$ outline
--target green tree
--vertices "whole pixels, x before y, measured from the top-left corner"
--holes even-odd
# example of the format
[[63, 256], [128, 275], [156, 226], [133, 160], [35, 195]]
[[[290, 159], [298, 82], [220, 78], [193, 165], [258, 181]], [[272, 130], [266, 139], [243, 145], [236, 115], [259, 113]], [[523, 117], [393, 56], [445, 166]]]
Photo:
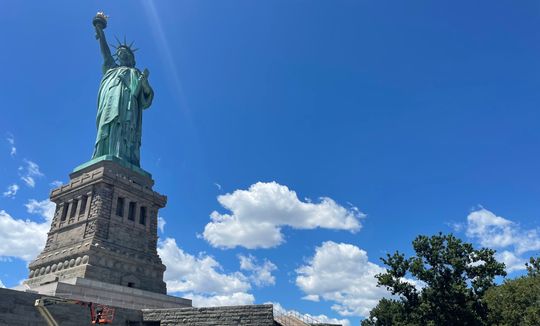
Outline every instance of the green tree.
[[501, 285], [490, 289], [486, 292], [485, 299], [489, 309], [489, 324], [500, 326], [527, 325], [540, 325], [540, 258], [531, 258], [530, 263], [526, 264], [528, 273], [526, 276], [511, 280], [507, 280]]
[[528, 264], [527, 262], [526, 265], [525, 263], [528, 274], [528, 276], [532, 277], [536, 276], [540, 276], [540, 257], [534, 258], [535, 257], [531, 257]]
[[391, 299], [384, 298], [379, 301], [376, 307], [371, 310], [370, 314], [370, 318], [362, 321], [362, 326], [381, 325], [395, 325], [393, 326], [409, 325], [408, 320], [403, 302]]
[[381, 259], [388, 267], [387, 272], [377, 275], [379, 286], [384, 286], [394, 295], [398, 296], [400, 300], [389, 300], [383, 299], [370, 313], [370, 317], [362, 322], [362, 326], [379, 325], [485, 325], [488, 317], [488, 309], [482, 298], [486, 291], [494, 285], [494, 278], [499, 275], [506, 275], [504, 264], [496, 261], [494, 257], [495, 251], [487, 248], [476, 249], [470, 244], [462, 241], [451, 234], [447, 235], [439, 234], [431, 237], [419, 236], [412, 243], [416, 255], [409, 258], [398, 252]]

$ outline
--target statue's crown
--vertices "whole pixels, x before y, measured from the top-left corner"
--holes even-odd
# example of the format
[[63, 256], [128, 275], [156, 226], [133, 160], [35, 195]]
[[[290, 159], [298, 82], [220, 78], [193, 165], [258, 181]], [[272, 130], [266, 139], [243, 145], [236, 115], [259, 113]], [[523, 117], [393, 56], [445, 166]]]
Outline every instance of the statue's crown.
[[125, 36], [124, 37], [124, 42], [121, 42], [115, 35], [115, 38], [118, 44], [117, 45], [111, 44], [110, 45], [116, 49], [116, 50], [120, 48], [124, 48], [128, 50], [134, 55], [134, 51], [135, 53], [138, 49], [133, 47], [133, 45], [134, 41], [133, 41], [129, 44], [127, 44]]

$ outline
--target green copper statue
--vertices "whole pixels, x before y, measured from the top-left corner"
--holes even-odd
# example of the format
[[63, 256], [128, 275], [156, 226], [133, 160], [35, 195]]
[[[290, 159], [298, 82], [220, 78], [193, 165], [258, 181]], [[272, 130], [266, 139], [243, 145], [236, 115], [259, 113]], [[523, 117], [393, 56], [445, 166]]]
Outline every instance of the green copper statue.
[[116, 46], [116, 61], [111, 52], [105, 37], [104, 30], [107, 24], [107, 17], [102, 13], [98, 13], [93, 22], [104, 60], [103, 69], [103, 76], [99, 87], [97, 110], [97, 135], [92, 159], [107, 156], [117, 157], [121, 160], [136, 166], [140, 167], [140, 151], [142, 131], [142, 111], [151, 105], [154, 93], [148, 82], [149, 72], [147, 68], [141, 73], [135, 66], [134, 49], [124, 41]]

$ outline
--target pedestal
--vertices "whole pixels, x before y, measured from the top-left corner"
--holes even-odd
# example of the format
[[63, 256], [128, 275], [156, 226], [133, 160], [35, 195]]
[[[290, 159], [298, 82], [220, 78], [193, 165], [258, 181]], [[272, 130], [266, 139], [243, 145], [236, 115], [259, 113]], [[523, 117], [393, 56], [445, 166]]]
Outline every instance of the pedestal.
[[29, 265], [30, 273], [24, 284], [31, 288], [38, 288], [48, 284], [78, 278], [162, 294], [166, 294], [166, 286], [163, 280], [165, 267], [157, 253], [157, 222], [158, 210], [166, 205], [166, 197], [152, 190], [154, 182], [148, 175], [139, 173], [114, 161], [102, 160], [78, 170], [70, 175], [70, 182], [52, 191], [50, 198], [57, 206], [45, 247], [41, 254]]

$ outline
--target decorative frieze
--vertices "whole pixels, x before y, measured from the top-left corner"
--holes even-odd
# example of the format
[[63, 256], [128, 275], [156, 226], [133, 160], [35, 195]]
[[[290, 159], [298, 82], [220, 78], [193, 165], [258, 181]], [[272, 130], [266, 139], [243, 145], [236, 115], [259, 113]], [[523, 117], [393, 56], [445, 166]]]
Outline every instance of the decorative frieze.
[[72, 258], [69, 260], [62, 261], [51, 265], [43, 266], [39, 268], [30, 271], [29, 278], [31, 279], [35, 277], [42, 276], [48, 274], [52, 272], [57, 272], [78, 266], [87, 264], [89, 260], [89, 256], [85, 255], [81, 257]]

